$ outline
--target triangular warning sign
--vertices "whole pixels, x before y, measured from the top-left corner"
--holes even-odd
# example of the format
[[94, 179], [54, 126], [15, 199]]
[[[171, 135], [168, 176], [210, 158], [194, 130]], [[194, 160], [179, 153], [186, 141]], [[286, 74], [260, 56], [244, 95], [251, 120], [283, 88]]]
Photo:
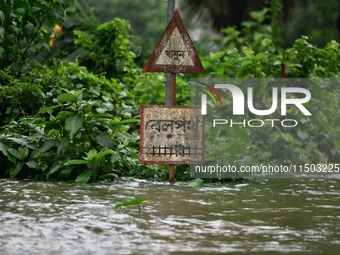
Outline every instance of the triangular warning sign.
[[177, 8], [165, 31], [145, 67], [144, 66], [143, 72], [155, 72], [178, 73], [203, 73], [204, 69], [198, 56], [193, 44], [181, 18], [179, 14]]

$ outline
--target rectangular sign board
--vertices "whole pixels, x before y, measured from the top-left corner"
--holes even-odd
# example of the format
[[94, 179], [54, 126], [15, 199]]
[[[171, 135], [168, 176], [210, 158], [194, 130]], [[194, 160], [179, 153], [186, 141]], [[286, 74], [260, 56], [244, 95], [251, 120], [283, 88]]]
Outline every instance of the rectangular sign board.
[[140, 157], [141, 163], [170, 164], [179, 164], [202, 163], [204, 160], [204, 119], [201, 113], [201, 107], [177, 106], [151, 106], [142, 105], [140, 111], [141, 116], [140, 131]]

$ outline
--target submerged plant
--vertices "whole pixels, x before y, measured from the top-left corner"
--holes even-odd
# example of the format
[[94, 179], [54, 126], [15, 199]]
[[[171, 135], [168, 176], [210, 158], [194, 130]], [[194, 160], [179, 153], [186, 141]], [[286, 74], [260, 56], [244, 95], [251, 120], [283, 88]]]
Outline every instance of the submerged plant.
[[135, 205], [139, 206], [138, 207], [139, 213], [141, 210], [141, 203], [143, 203], [143, 202], [148, 200], [152, 200], [153, 198], [154, 197], [150, 196], [145, 198], [141, 197], [137, 198], [129, 200], [129, 201], [123, 203], [119, 203], [115, 205], [115, 208], [124, 207]]
[[198, 179], [195, 179], [189, 182], [187, 186], [196, 187], [201, 186], [203, 184], [204, 180], [202, 179], [196, 178]]

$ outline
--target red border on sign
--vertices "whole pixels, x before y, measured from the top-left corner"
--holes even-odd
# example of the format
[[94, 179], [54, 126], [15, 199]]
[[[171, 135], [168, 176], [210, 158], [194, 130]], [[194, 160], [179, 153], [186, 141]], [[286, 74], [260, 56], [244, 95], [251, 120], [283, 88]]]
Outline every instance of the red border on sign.
[[144, 136], [144, 124], [145, 126], [144, 119], [144, 109], [147, 108], [157, 107], [160, 108], [196, 108], [200, 109], [200, 107], [198, 106], [178, 106], [158, 105], [142, 105], [140, 108], [140, 163], [147, 164], [203, 164], [204, 162], [204, 144], [205, 146], [204, 137], [204, 116], [202, 116], [202, 156], [201, 160], [195, 160], [197, 161], [192, 160], [184, 161], [168, 161], [148, 160], [142, 160], [144, 152], [143, 144]]
[[[176, 9], [173, 16], [170, 21], [166, 29], [157, 45], [155, 49], [151, 55], [149, 60], [145, 66], [142, 72], [153, 72], [176, 73], [204, 73], [205, 71], [200, 60], [193, 44], [185, 26], [179, 14], [177, 9]], [[163, 51], [165, 47], [176, 27], [178, 30], [184, 42], [187, 42], [187, 47], [190, 51], [190, 57], [193, 61], [193, 65], [167, 65], [155, 64]]]

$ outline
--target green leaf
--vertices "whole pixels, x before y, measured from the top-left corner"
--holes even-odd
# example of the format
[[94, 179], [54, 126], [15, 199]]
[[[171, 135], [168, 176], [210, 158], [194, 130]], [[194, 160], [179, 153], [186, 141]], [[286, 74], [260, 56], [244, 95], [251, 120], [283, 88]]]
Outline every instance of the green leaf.
[[77, 100], [81, 100], [83, 95], [83, 91], [87, 89], [86, 88], [82, 88], [82, 89], [75, 92], [75, 97], [76, 95]]
[[3, 11], [0, 10], [0, 19], [3, 23], [5, 19], [5, 17]]
[[70, 160], [66, 162], [65, 161], [64, 166], [79, 165], [83, 164], [87, 164], [89, 162], [86, 160]]
[[[4, 58], [3, 57], [5, 53], [4, 47], [3, 49], [0, 45], [0, 58]], [[1, 34], [0, 36], [1, 38]]]
[[80, 174], [79, 174], [74, 183], [87, 183], [90, 179], [93, 172], [89, 170], [87, 170], [85, 171]]
[[254, 60], [254, 54], [252, 50], [253, 49], [248, 48], [244, 48], [246, 49], [243, 49], [243, 51], [248, 58], [252, 60], [253, 58]]
[[27, 0], [25, 1], [26, 0], [22, 0], [20, 1], [14, 1], [14, 6], [12, 6], [16, 9], [19, 8], [28, 9], [26, 10], [30, 9], [30, 6]]
[[62, 106], [60, 105], [55, 105], [57, 106], [46, 107], [40, 108], [38, 112], [38, 114], [42, 114], [48, 112], [48, 113], [52, 113], [54, 109], [59, 108]]
[[[0, 39], [2, 39], [3, 41], [5, 34], [5, 30], [1, 25], [0, 28]], [[3, 47], [2, 49], [4, 50]]]
[[204, 181], [204, 180], [197, 178], [198, 179], [194, 179], [194, 180], [189, 182], [188, 186], [195, 187], [197, 187], [201, 185]]
[[245, 60], [243, 63], [242, 61], [241, 68], [244, 67], [253, 65], [253, 61], [251, 60]]
[[94, 149], [93, 149], [86, 153], [87, 155], [88, 156], [83, 158], [89, 162], [92, 161], [95, 156], [97, 155], [97, 151]]
[[21, 137], [22, 138], [10, 137], [1, 137], [4, 139], [10, 140], [16, 143], [27, 147], [34, 150], [35, 149], [37, 149], [34, 146], [29, 144], [29, 140], [25, 138]]
[[256, 61], [260, 61], [266, 58], [266, 55], [265, 54], [260, 52], [261, 53], [258, 53], [255, 57]]
[[8, 148], [5, 144], [0, 143], [0, 150], [6, 157], [7, 155], [8, 160], [9, 160], [14, 163], [16, 163], [16, 161], [14, 157], [9, 153], [8, 154], [8, 150], [9, 146]]
[[95, 161], [97, 162], [103, 157], [106, 155], [110, 154], [114, 154], [114, 151], [110, 150], [103, 150], [105, 151], [100, 151], [94, 158]]
[[36, 157], [37, 156], [41, 153], [43, 153], [47, 151], [55, 146], [56, 146], [57, 142], [57, 140], [48, 140], [41, 146], [43, 147], [41, 147], [36, 150], [32, 152], [31, 157], [32, 158]]
[[110, 160], [110, 162], [113, 164], [117, 162], [120, 158], [120, 153], [117, 151], [116, 151], [111, 155]]
[[53, 167], [46, 175], [47, 178], [49, 178], [49, 176], [58, 171], [61, 167], [61, 165], [57, 165]]
[[6, 156], [8, 156], [8, 147], [2, 143], [0, 141], [0, 151]]
[[113, 149], [114, 147], [114, 145], [110, 137], [107, 135], [103, 133], [100, 134], [95, 137], [95, 141], [104, 148], [107, 149]]
[[57, 151], [57, 155], [59, 156], [60, 154], [65, 152], [67, 148], [70, 143], [70, 139], [67, 137], [65, 137], [59, 145]]
[[77, 102], [77, 97], [75, 95], [68, 93], [62, 93], [64, 94], [60, 94], [57, 98], [58, 101], [65, 102]]
[[26, 158], [27, 158], [27, 157], [29, 153], [28, 147], [20, 147], [18, 150], [20, 154], [20, 159], [23, 160]]
[[29, 161], [25, 163], [28, 167], [32, 169], [36, 169], [39, 170], [39, 166], [37, 162], [35, 161]]
[[28, 153], [28, 148], [26, 147], [19, 147], [19, 149], [17, 150], [13, 148], [9, 148], [8, 151], [9, 152], [18, 159], [22, 161], [27, 157]]
[[116, 208], [128, 206], [141, 204], [143, 202], [148, 200], [152, 200], [153, 198], [151, 195], [150, 197], [144, 198], [140, 197], [142, 198], [136, 198], [123, 203], [116, 204], [115, 207]]
[[10, 177], [13, 178], [19, 174], [22, 169], [22, 168], [24, 164], [24, 162], [20, 162], [18, 163], [13, 167], [10, 169]]
[[83, 115], [77, 114], [73, 114], [69, 116], [68, 116], [65, 121], [65, 130], [69, 132], [69, 135], [71, 139], [72, 139], [74, 135], [75, 135], [82, 125], [83, 123]]
[[71, 169], [65, 169], [61, 171], [58, 175], [57, 180], [60, 181], [64, 181], [68, 179], [71, 173]]

